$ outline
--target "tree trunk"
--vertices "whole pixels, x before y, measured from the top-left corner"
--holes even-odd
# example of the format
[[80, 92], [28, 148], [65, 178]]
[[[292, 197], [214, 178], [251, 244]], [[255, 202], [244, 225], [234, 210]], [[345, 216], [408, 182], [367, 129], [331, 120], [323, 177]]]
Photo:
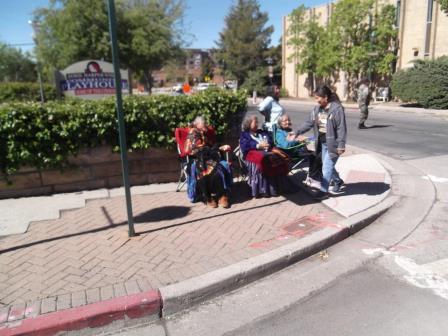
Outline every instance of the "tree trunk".
[[132, 95], [133, 91], [133, 86], [132, 75], [132, 71], [129, 67], [128, 72], [128, 79], [127, 77], [128, 83], [128, 91], [129, 95]]
[[153, 79], [150, 71], [148, 70], [149, 71], [144, 71], [144, 75], [145, 81], [144, 86], [145, 84], [145, 89], [147, 90], [149, 94], [151, 94], [153, 85]]

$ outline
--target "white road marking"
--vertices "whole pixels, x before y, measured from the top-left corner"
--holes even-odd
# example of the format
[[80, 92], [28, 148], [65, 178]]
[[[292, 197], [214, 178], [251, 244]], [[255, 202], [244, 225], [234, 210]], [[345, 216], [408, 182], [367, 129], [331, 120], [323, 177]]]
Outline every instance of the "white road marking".
[[367, 255], [373, 255], [378, 253], [379, 254], [388, 255], [393, 253], [382, 248], [374, 248], [372, 249], [365, 249], [361, 250]]
[[439, 177], [432, 175], [428, 175], [430, 174], [421, 177], [423, 178], [421, 179], [430, 180], [433, 182], [443, 183], [447, 183], [448, 182], [448, 178], [443, 177]]
[[442, 277], [448, 273], [446, 270], [448, 267], [448, 259], [439, 260], [431, 263], [419, 265], [412, 260], [412, 259], [400, 256], [395, 256], [395, 263], [409, 274], [403, 277], [410, 283], [417, 287], [432, 290], [437, 295], [448, 300], [448, 280]]

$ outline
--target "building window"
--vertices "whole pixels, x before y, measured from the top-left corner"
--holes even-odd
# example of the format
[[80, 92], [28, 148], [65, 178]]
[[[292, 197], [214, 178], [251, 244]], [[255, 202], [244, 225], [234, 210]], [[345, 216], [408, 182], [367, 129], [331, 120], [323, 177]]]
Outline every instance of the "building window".
[[427, 18], [427, 22], [430, 23], [432, 22], [433, 10], [433, 1], [435, 0], [428, 0], [428, 5]]
[[435, 0], [428, 0], [427, 13], [426, 31], [425, 42], [425, 47], [424, 56], [426, 57], [430, 55], [430, 50], [431, 30], [432, 26], [433, 6], [433, 1]]
[[401, 6], [401, 0], [397, 0], [396, 5], [396, 9], [395, 24], [395, 28], [398, 28], [400, 26], [400, 22]]

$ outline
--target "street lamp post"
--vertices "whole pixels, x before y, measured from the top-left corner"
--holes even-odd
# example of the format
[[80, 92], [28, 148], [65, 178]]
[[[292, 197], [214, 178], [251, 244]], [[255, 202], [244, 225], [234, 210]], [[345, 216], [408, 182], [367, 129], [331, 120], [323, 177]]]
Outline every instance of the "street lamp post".
[[371, 11], [369, 11], [369, 50], [367, 54], [369, 56], [368, 67], [368, 78], [370, 82], [371, 83], [372, 83], [373, 77], [372, 63], [372, 58], [378, 56], [378, 52], [374, 51], [375, 33], [373, 29], [373, 19]]
[[271, 87], [273, 84], [273, 65], [274, 59], [271, 57], [266, 58], [266, 60], [268, 64], [268, 73], [270, 84]]
[[119, 133], [120, 151], [122, 166], [127, 211], [128, 225], [128, 236], [130, 237], [137, 236], [134, 229], [133, 215], [130, 188], [128, 167], [126, 138], [123, 109], [122, 108], [122, 88], [118, 52], [118, 46], [116, 28], [116, 18], [114, 0], [108, 0], [109, 29], [110, 35], [115, 80], [116, 98], [116, 106], [118, 123]]
[[[39, 60], [36, 52], [36, 64], [38, 79], [40, 90], [41, 103], [45, 103], [43, 86], [42, 79], [40, 69], [40, 65]], [[32, 26], [33, 30], [33, 39], [36, 46], [37, 47], [38, 40], [37, 37], [38, 32], [39, 34], [40, 27], [40, 23], [36, 20], [29, 20], [28, 23]]]

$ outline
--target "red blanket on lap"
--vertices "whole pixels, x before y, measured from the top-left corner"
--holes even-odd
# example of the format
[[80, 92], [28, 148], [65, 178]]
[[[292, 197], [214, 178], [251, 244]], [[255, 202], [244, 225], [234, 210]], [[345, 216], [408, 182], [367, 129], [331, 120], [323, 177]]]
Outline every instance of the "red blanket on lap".
[[255, 164], [260, 171], [267, 176], [288, 175], [288, 162], [283, 158], [279, 155], [274, 153], [260, 150], [250, 150], [246, 156], [246, 160]]

